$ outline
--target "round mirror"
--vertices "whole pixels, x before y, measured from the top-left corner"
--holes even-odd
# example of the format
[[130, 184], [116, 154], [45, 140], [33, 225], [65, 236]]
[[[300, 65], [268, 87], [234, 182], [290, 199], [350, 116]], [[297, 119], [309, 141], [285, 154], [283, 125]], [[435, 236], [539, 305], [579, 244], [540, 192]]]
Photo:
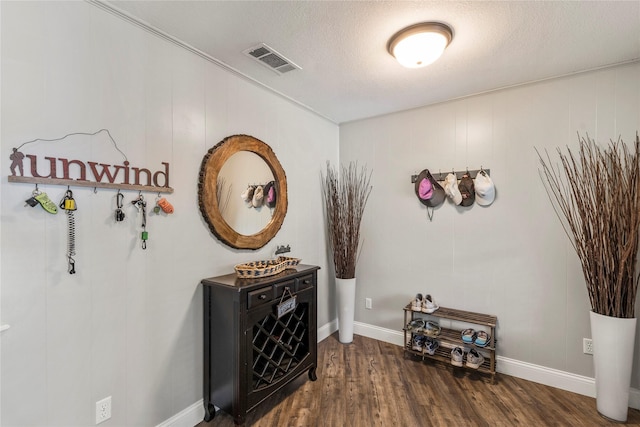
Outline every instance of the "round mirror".
[[285, 173], [271, 148], [262, 141], [247, 135], [233, 135], [223, 140], [207, 152], [202, 161], [199, 179], [199, 207], [205, 221], [214, 235], [220, 240], [231, 247], [241, 249], [257, 249], [262, 247], [274, 237], [281, 227], [287, 210], [287, 185]]

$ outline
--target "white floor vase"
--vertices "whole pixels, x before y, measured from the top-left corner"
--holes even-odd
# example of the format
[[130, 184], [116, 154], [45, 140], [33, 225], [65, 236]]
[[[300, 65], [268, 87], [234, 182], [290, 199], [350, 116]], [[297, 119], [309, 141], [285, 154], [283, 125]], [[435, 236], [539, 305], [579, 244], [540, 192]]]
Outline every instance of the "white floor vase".
[[355, 302], [355, 290], [356, 280], [355, 278], [347, 279], [336, 278], [336, 294], [338, 314], [339, 342], [347, 344], [353, 342], [353, 331]]
[[590, 318], [594, 356], [597, 410], [601, 415], [612, 420], [623, 422], [627, 421], [630, 385], [632, 369], [636, 324], [636, 318], [617, 318], [598, 314], [591, 311]]

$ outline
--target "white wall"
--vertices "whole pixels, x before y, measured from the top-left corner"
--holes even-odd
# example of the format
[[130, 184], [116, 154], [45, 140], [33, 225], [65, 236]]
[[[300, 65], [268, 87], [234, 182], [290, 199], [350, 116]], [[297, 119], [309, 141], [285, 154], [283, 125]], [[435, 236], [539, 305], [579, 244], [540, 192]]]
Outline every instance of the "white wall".
[[[0, 323], [12, 326], [1, 335], [1, 424], [7, 426], [94, 426], [94, 402], [110, 395], [113, 400], [113, 418], [103, 426], [155, 426], [202, 398], [202, 318], [200, 279], [231, 272], [237, 263], [271, 257], [277, 244], [291, 244], [293, 256], [302, 258], [304, 263], [320, 265], [318, 323], [323, 326], [334, 318], [328, 286], [319, 174], [327, 160], [337, 162], [339, 127], [218, 67], [211, 62], [85, 2], [1, 2], [1, 60], [2, 113], [0, 174], [1, 204], [0, 268], [1, 288]], [[139, 247], [139, 218], [130, 202], [138, 193], [125, 191], [127, 222], [114, 223], [115, 191], [72, 188], [77, 202], [77, 275], [66, 272], [66, 215], [23, 206], [34, 186], [7, 182], [11, 148], [36, 138], [56, 138], [72, 132], [91, 132], [108, 128], [132, 165], [154, 169], [163, 161], [170, 162], [170, 184], [176, 191], [167, 197], [176, 209], [172, 216], [148, 218], [149, 243], [146, 252]], [[256, 252], [233, 250], [214, 239], [201, 217], [197, 205], [197, 181], [200, 163], [207, 150], [229, 134], [251, 134], [272, 146], [288, 176], [289, 210], [279, 234], [264, 248]], [[21, 152], [116, 164], [123, 160], [104, 137], [74, 137], [60, 142], [26, 144]], [[58, 203], [67, 188], [43, 184], [40, 188]], [[146, 194], [147, 200], [154, 201], [156, 194]]]
[[[327, 160], [337, 163], [339, 137], [341, 161], [357, 160], [373, 169], [374, 189], [365, 216], [363, 250], [358, 269], [357, 322], [398, 331], [402, 328], [402, 307], [418, 292], [432, 294], [440, 304], [499, 315], [500, 356], [581, 375], [593, 376], [591, 358], [581, 353], [582, 337], [589, 337], [588, 303], [580, 267], [547, 200], [537, 172], [536, 147], [576, 146], [576, 132], [587, 133], [602, 142], [620, 135], [630, 142], [640, 119], [640, 64], [625, 66], [535, 84], [344, 125], [338, 127], [184, 50], [85, 2], [1, 2], [1, 66], [0, 191], [0, 323], [12, 326], [0, 336], [0, 425], [93, 426], [95, 400], [113, 395], [113, 419], [102, 425], [156, 425], [201, 399], [201, 308], [200, 279], [232, 271], [234, 263], [270, 257], [277, 244], [292, 244], [292, 254], [320, 267], [318, 325], [327, 325], [335, 316], [325, 249], [319, 175]], [[66, 274], [66, 217], [22, 206], [32, 190], [31, 185], [8, 183], [10, 148], [35, 138], [56, 138], [71, 132], [91, 132], [107, 127], [134, 166], [157, 168], [163, 160], [170, 163], [175, 215], [149, 219], [149, 249], [140, 250], [135, 209], [128, 207], [126, 224], [112, 222], [116, 191], [72, 188], [78, 204], [77, 275]], [[203, 154], [223, 137], [237, 133], [251, 134], [271, 145], [288, 175], [289, 211], [279, 234], [263, 249], [255, 252], [232, 250], [215, 240], [197, 210], [197, 175]], [[432, 223], [414, 195], [410, 175], [428, 167], [433, 171], [488, 167], [499, 191], [492, 207], [461, 209], [447, 204], [437, 209]], [[84, 137], [53, 143], [28, 144], [23, 152], [117, 164], [121, 159], [105, 139]], [[57, 202], [65, 192], [65, 187], [40, 186]], [[364, 297], [373, 298], [374, 310], [364, 310]], [[632, 386], [640, 386], [640, 372], [636, 365]], [[138, 194], [126, 192], [127, 202]]]
[[[343, 163], [354, 160], [367, 164], [373, 171], [373, 191], [365, 214], [364, 245], [357, 272], [356, 322], [400, 331], [403, 321], [402, 307], [417, 293], [431, 294], [441, 305], [498, 315], [498, 356], [593, 378], [592, 358], [582, 353], [582, 337], [590, 337], [589, 314], [590, 308], [579, 262], [553, 211], [538, 174], [538, 159], [534, 148], [554, 150], [558, 146], [577, 147], [577, 133], [586, 134], [604, 143], [621, 135], [626, 142], [633, 142], [640, 125], [640, 65], [635, 64], [543, 82], [371, 119], [340, 125], [340, 158]], [[432, 223], [428, 220], [425, 207], [416, 198], [409, 176], [426, 168], [434, 172], [477, 168], [490, 168], [498, 196], [491, 207], [456, 208], [448, 201], [436, 210]], [[640, 371], [635, 366], [632, 387], [640, 386]], [[364, 297], [373, 298], [373, 310], [365, 310]]]

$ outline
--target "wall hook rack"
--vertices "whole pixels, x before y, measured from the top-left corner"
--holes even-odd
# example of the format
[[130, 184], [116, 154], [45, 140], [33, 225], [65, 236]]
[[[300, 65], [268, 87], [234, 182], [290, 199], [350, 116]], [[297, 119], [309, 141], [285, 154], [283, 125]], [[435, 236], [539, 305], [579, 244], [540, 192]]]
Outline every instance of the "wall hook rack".
[[[486, 169], [481, 167], [480, 169], [472, 170], [464, 169], [466, 170], [458, 171], [444, 172], [432, 173], [432, 176], [438, 181], [444, 181], [446, 177], [449, 173], [453, 173], [456, 177], [457, 180], [460, 180], [464, 174], [468, 173], [471, 179], [475, 179], [478, 173], [482, 171], [488, 175], [490, 175], [490, 169]], [[413, 185], [416, 181], [418, 176], [418, 174], [411, 175], [411, 182]]]
[[59, 185], [77, 187], [88, 187], [93, 189], [96, 194], [98, 188], [104, 189], [133, 190], [160, 193], [173, 193], [173, 188], [169, 187], [159, 187], [146, 185], [107, 183], [99, 182], [81, 181], [70, 179], [40, 178], [24, 176], [14, 176], [10, 175], [8, 178], [8, 182], [17, 183], [31, 183], [49, 185]]

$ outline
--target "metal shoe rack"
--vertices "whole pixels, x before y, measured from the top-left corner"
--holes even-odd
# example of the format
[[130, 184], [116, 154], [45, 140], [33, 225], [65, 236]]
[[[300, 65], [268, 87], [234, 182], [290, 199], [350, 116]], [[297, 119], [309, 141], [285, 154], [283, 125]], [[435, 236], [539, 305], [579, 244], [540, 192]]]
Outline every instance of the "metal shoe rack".
[[[451, 350], [456, 347], [461, 347], [465, 352], [463, 369], [489, 374], [495, 383], [496, 365], [496, 352], [497, 342], [495, 335], [497, 316], [478, 313], [443, 307], [430, 314], [411, 310], [411, 304], [404, 306], [404, 351], [406, 355], [420, 356], [423, 361], [428, 359], [435, 360], [451, 365]], [[441, 328], [440, 334], [433, 338], [439, 342], [439, 346], [433, 355], [412, 350], [412, 340], [415, 335], [425, 335], [425, 334], [407, 329], [407, 324], [416, 319], [423, 319], [438, 322]], [[461, 332], [467, 328], [472, 328], [477, 331], [483, 330], [490, 334], [489, 344], [485, 347], [480, 347], [462, 341]], [[474, 347], [485, 359], [482, 365], [477, 369], [466, 367], [467, 352]], [[449, 327], [444, 327], [442, 320], [448, 320]]]

